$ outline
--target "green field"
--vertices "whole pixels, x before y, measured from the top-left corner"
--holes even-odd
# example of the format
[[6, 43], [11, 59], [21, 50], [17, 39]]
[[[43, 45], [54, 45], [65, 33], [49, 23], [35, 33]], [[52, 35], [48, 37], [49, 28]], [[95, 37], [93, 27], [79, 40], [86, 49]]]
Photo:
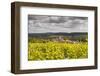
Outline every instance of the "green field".
[[81, 59], [88, 58], [88, 43], [86, 42], [70, 43], [62, 42], [54, 42], [50, 41], [44, 42], [40, 42], [36, 41], [38, 42], [33, 42], [29, 40], [28, 45], [28, 59], [29, 61], [34, 60], [52, 60], [67, 59]]

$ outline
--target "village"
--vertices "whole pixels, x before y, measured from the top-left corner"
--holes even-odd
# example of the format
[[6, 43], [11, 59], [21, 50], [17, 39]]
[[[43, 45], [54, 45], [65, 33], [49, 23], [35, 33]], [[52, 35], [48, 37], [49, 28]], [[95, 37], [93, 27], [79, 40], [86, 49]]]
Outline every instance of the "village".
[[79, 43], [79, 41], [74, 40], [66, 39], [62, 36], [57, 36], [59, 37], [52, 38], [52, 40], [50, 41], [56, 42], [60, 42], [71, 43], [76, 44], [74, 43]]

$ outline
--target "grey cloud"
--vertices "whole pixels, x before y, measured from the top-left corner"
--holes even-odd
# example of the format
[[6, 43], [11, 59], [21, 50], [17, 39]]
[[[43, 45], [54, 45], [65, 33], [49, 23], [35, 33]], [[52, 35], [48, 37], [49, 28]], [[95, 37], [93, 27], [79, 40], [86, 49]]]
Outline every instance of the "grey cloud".
[[38, 33], [53, 32], [87, 32], [88, 30], [88, 17], [79, 17], [65, 16], [49, 16], [35, 15], [29, 15], [28, 18], [28, 27], [29, 33]]

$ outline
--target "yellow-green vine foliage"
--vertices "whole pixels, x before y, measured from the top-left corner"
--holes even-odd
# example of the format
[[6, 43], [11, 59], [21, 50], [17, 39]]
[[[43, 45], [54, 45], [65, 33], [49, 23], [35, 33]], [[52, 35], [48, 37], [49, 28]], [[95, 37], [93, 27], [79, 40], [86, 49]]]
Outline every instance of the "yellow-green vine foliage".
[[76, 44], [72, 43], [67, 43], [53, 42], [49, 42], [51, 41], [44, 43], [35, 43], [29, 42], [28, 45], [28, 60], [52, 60], [67, 59], [79, 59], [88, 58], [88, 46], [87, 42], [83, 42], [75, 43]]

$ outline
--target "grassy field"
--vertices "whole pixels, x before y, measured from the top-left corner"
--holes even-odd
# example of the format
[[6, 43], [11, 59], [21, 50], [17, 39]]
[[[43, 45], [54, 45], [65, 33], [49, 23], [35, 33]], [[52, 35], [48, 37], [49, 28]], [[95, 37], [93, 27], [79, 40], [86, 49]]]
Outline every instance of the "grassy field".
[[29, 40], [28, 47], [28, 59], [29, 61], [34, 60], [51, 60], [66, 59], [79, 59], [88, 58], [88, 46], [87, 42], [80, 42], [73, 44], [75, 43], [69, 43], [55, 42], [50, 41], [45, 43], [41, 43], [37, 42], [33, 43], [35, 42], [30, 42]]

